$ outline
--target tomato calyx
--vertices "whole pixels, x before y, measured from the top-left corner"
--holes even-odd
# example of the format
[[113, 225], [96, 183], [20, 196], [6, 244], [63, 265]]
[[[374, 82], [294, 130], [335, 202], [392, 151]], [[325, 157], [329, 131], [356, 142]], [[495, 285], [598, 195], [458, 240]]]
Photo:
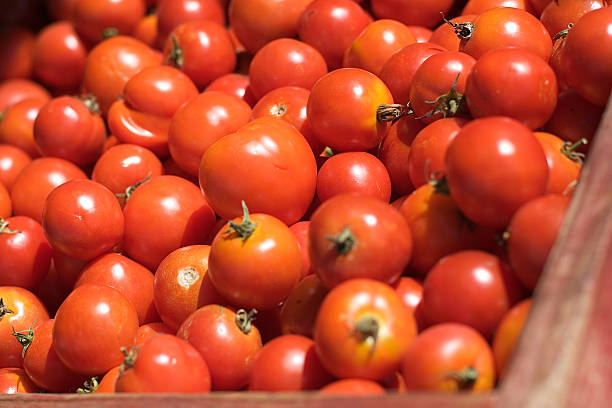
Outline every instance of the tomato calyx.
[[121, 376], [124, 373], [128, 370], [134, 367], [137, 358], [138, 352], [138, 347], [131, 347], [129, 351], [126, 347], [121, 347], [120, 350], [124, 355], [124, 360], [121, 364], [119, 370]]
[[172, 43], [172, 47], [169, 55], [166, 61], [165, 60], [165, 65], [169, 65], [173, 67], [182, 68], [184, 62], [183, 55], [183, 51], [179, 44], [177, 39], [175, 35], [171, 34], [170, 36]]
[[473, 34], [475, 28], [475, 24], [471, 22], [458, 23], [454, 23], [446, 19], [444, 13], [441, 12], [442, 17], [444, 22], [452, 27], [454, 31], [458, 38], [462, 40], [468, 40]]
[[101, 111], [98, 103], [96, 97], [92, 94], [86, 94], [86, 95], [76, 98], [78, 99], [86, 106], [90, 113], [95, 113], [99, 115], [101, 115]]
[[469, 366], [460, 371], [454, 371], [449, 373], [448, 377], [456, 380], [458, 385], [459, 390], [468, 390], [472, 388], [475, 383], [478, 379], [479, 374], [475, 367]]
[[567, 157], [571, 160], [580, 164], [582, 164], [586, 154], [575, 151], [582, 146], [588, 144], [588, 140], [585, 138], [583, 138], [572, 144], [571, 142], [567, 141], [563, 143], [561, 150], [562, 154]]
[[398, 104], [382, 104], [378, 106], [377, 111], [377, 120], [380, 122], [391, 122], [392, 125], [402, 118], [402, 117], [414, 115], [414, 111], [411, 107], [409, 101], [406, 105]]
[[495, 234], [494, 238], [497, 244], [498, 245], [502, 248], [504, 252], [508, 252], [508, 241], [510, 237], [510, 232], [508, 231], [504, 231], [504, 232], [497, 234]]
[[370, 342], [371, 344], [370, 351], [369, 355], [373, 353], [375, 348], [380, 328], [379, 322], [375, 318], [370, 316], [366, 316], [361, 318], [360, 320], [355, 323], [354, 329], [354, 333], [360, 342]]
[[452, 117], [461, 114], [467, 114], [468, 112], [464, 102], [464, 95], [458, 92], [456, 88], [460, 74], [458, 74], [448, 93], [439, 96], [433, 101], [425, 101], [426, 104], [434, 105], [434, 108], [423, 115], [414, 119], [422, 119], [430, 117], [437, 114], [442, 114], [443, 118]]
[[573, 23], [570, 23], [566, 29], [562, 30], [556, 34], [553, 38], [553, 41], [561, 38], [565, 39], [565, 38], [574, 25]]
[[0, 234], [14, 234], [21, 233], [21, 231], [17, 230], [12, 230], [8, 228], [9, 226], [9, 222], [0, 217]]
[[326, 238], [333, 243], [335, 251], [339, 254], [345, 254], [351, 251], [355, 245], [357, 241], [349, 226], [345, 226], [341, 232], [336, 235], [328, 235]]
[[252, 323], [255, 318], [255, 314], [258, 313], [256, 309], [252, 309], [248, 312], [244, 309], [239, 309], [236, 313], [236, 317], [235, 322], [239, 329], [245, 334], [249, 334], [252, 329]]
[[432, 186], [435, 194], [445, 195], [446, 196], [450, 196], [450, 189], [447, 181], [444, 175], [439, 171], [434, 171], [430, 176], [429, 174], [429, 179], [428, 183]]
[[31, 325], [28, 329], [19, 331], [15, 331], [14, 327], [12, 327], [12, 334], [17, 340], [23, 348], [21, 355], [23, 359], [27, 350], [31, 344], [34, 338], [33, 327], [35, 320], [35, 318]]
[[99, 383], [97, 379], [97, 377], [92, 377], [91, 380], [85, 381], [83, 387], [76, 390], [77, 394], [85, 394], [94, 393], [97, 389], [99, 387]]
[[319, 156], [319, 157], [328, 158], [332, 157], [335, 154], [332, 149], [328, 146], [326, 146], [322, 153]]
[[9, 305], [5, 305], [3, 301], [3, 298], [0, 298], [0, 321], [2, 320], [5, 315], [11, 314], [15, 314], [15, 312], [11, 310], [8, 306]]
[[127, 203], [127, 202], [130, 198], [136, 189], [138, 187], [147, 181], [151, 179], [151, 173], [149, 173], [144, 179], [140, 180], [133, 185], [127, 187], [124, 193], [116, 193], [115, 196], [119, 198], [125, 198], [125, 202]]
[[119, 35], [119, 30], [115, 27], [110, 26], [112, 27], [107, 27], [103, 29], [101, 34], [102, 40], [105, 40]]
[[248, 209], [244, 200], [242, 200], [241, 203], [243, 211], [243, 217], [241, 223], [237, 223], [231, 220], [228, 222], [229, 228], [224, 233], [228, 234], [233, 232], [245, 242], [253, 233], [257, 225], [257, 222], [251, 222]]

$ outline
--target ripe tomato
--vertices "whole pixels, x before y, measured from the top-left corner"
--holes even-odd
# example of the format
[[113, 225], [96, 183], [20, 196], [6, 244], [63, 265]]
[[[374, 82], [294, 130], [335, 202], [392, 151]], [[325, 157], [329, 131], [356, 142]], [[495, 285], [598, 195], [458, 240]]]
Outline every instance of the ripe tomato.
[[77, 0], [45, 0], [45, 6], [49, 13], [51, 17], [55, 20], [72, 20], [74, 13], [74, 6]]
[[72, 258], [58, 251], [53, 251], [53, 261], [52, 265], [57, 271], [58, 278], [64, 288], [68, 289], [68, 292], [72, 291], [75, 283], [79, 276], [81, 271], [87, 263], [87, 261], [83, 261]]
[[591, 11], [608, 6], [607, 0], [582, 0], [578, 1], [570, 0], [561, 1], [557, 0], [550, 2], [542, 12], [539, 19], [548, 31], [551, 37], [555, 37], [560, 31], [567, 29], [569, 24], [574, 24], [584, 15]]
[[23, 369], [11, 367], [13, 368], [0, 368], [0, 394], [14, 394], [35, 393], [39, 391], [35, 384], [31, 381], [26, 373]]
[[262, 341], [259, 331], [251, 322], [252, 316], [243, 309], [235, 312], [228, 308], [219, 305], [211, 304], [199, 309], [190, 315], [178, 329], [177, 336], [192, 345], [200, 354], [207, 363], [210, 373], [212, 390], [240, 390], [248, 384], [256, 353], [262, 348]]
[[183, 340], [172, 335], [166, 334], [160, 334], [148, 340], [138, 348], [126, 354], [126, 358], [120, 368], [119, 376], [116, 382], [116, 392], [145, 393], [202, 393], [210, 391], [211, 379], [207, 364], [195, 348]]
[[243, 200], [243, 221], [237, 218], [229, 222], [228, 227], [221, 230], [215, 237], [211, 245], [209, 260], [209, 273], [213, 284], [220, 294], [237, 306], [261, 310], [272, 309], [286, 299], [300, 278], [301, 272], [301, 256], [296, 239], [287, 226], [279, 219], [268, 214], [258, 213], [250, 215]]
[[423, 310], [427, 323], [431, 325], [447, 322], [463, 323], [477, 330], [486, 338], [490, 338], [505, 312], [521, 298], [522, 289], [517, 278], [513, 274], [508, 265], [496, 256], [482, 251], [469, 250], [456, 252], [443, 258], [434, 266], [425, 279], [423, 287]]
[[107, 286], [92, 284], [86, 284], [75, 289], [64, 301], [57, 312], [53, 329], [53, 343], [57, 354], [63, 363], [70, 369], [78, 373], [88, 375], [98, 374], [109, 370], [120, 363], [124, 359], [119, 347], [128, 347], [134, 342], [138, 326], [138, 317], [134, 308], [128, 299], [116, 290]]
[[33, 57], [35, 45], [35, 35], [29, 30], [22, 27], [8, 27], [3, 25], [0, 31], [0, 60], [5, 61], [0, 68], [0, 81], [16, 78], [28, 78], [32, 75], [33, 61]]
[[492, 347], [495, 360], [496, 370], [498, 378], [502, 378], [507, 370], [506, 369], [511, 357], [512, 357], [516, 344], [521, 333], [531, 307], [532, 299], [528, 298], [520, 302], [514, 306], [505, 314], [498, 327], [493, 338]]
[[47, 197], [54, 188], [70, 180], [87, 178], [86, 174], [79, 168], [70, 162], [64, 159], [48, 157], [34, 160], [24, 167], [16, 179], [11, 192], [11, 197], [14, 215], [24, 215], [34, 219], [42, 224], [42, 217], [44, 205]]
[[308, 233], [310, 225], [310, 221], [301, 221], [292, 225], [289, 229], [294, 235], [296, 239], [301, 253], [302, 265], [301, 278], [313, 273], [310, 262], [308, 247]]
[[282, 334], [296, 334], [312, 338], [314, 333], [314, 328], [315, 322], [320, 306], [328, 291], [318, 276], [312, 274], [305, 277], [296, 285], [283, 304], [280, 315]]
[[175, 250], [164, 258], [156, 270], [154, 282], [154, 297], [156, 308], [162, 320], [174, 333], [185, 320], [200, 307], [210, 304], [222, 304], [227, 303], [213, 286], [208, 271], [208, 259], [211, 247], [207, 245], [190, 245]]
[[531, 3], [532, 0], [469, 0], [461, 12], [462, 15], [470, 14], [477, 15], [496, 7], [510, 7], [525, 10], [534, 15], [535, 11]]
[[[315, 135], [323, 144], [330, 147], [334, 152], [353, 151], [363, 151], [371, 149], [379, 145], [387, 131], [387, 123], [377, 121], [377, 112], [379, 105], [393, 103], [392, 95], [383, 82], [375, 75], [367, 71], [356, 68], [343, 68], [331, 72], [322, 77], [312, 88], [307, 107], [308, 120]], [[350, 110], [346, 110], [346, 106], [351, 106]]]
[[139, 326], [137, 333], [136, 338], [134, 346], [137, 347], [141, 346], [146, 340], [159, 334], [169, 334], [173, 335], [177, 332], [171, 329], [165, 324], [159, 321], [149, 323]]
[[112, 192], [102, 185], [90, 180], [72, 180], [54, 189], [47, 198], [43, 212], [43, 228], [52, 248], [78, 260], [88, 261], [110, 250], [122, 240], [124, 229], [124, 219], [120, 206]]
[[371, 6], [374, 14], [379, 18], [385, 18], [394, 19], [408, 25], [415, 25], [429, 27], [433, 27], [442, 20], [441, 13], [447, 13], [453, 5], [453, 0], [392, 0], [371, 0]]
[[410, 29], [405, 25], [398, 21], [389, 19], [381, 19], [373, 22], [366, 26], [359, 35], [346, 50], [343, 57], [342, 66], [364, 69], [378, 76], [386, 61], [395, 53], [410, 44], [416, 43], [416, 38]]
[[422, 307], [423, 289], [423, 283], [417, 280], [403, 275], [393, 286], [396, 292], [404, 303], [411, 311], [414, 315], [417, 326], [417, 330], [420, 331], [426, 327], [426, 322]]
[[5, 144], [0, 144], [0, 182], [6, 189], [10, 193], [13, 185], [17, 177], [21, 171], [31, 160], [30, 156], [23, 150], [11, 145]]
[[470, 23], [478, 16], [474, 14], [463, 14], [452, 19], [448, 22], [440, 24], [433, 32], [428, 42], [439, 45], [448, 51], [459, 51], [461, 40], [457, 35], [454, 26], [466, 23]]
[[289, 391], [312, 390], [320, 388], [331, 381], [332, 377], [324, 368], [315, 351], [315, 345], [312, 339], [297, 335], [288, 334], [277, 337], [266, 344], [255, 356], [249, 382], [249, 391]]
[[51, 98], [50, 94], [44, 87], [33, 81], [26, 79], [11, 79], [0, 82], [0, 113], [5, 111], [8, 107], [26, 99], [41, 99], [46, 102]]
[[416, 335], [416, 324], [412, 313], [390, 286], [370, 279], [352, 279], [340, 284], [330, 291], [320, 307], [315, 326], [314, 338], [317, 354], [326, 369], [333, 375], [339, 378], [358, 378], [380, 380], [394, 373], [398, 368], [410, 344]]
[[64, 96], [55, 98], [42, 106], [34, 123], [34, 139], [41, 153], [45, 156], [50, 156], [62, 158], [80, 166], [94, 163], [102, 153], [106, 135], [106, 129], [98, 108], [97, 103], [93, 97], [78, 98]]
[[478, 224], [494, 228], [505, 228], [514, 213], [521, 205], [545, 192], [548, 178], [548, 167], [545, 154], [540, 144], [529, 129], [514, 119], [503, 117], [491, 117], [474, 120], [465, 125], [449, 145], [445, 159], [446, 175], [453, 200], [468, 219]]
[[[563, 75], [570, 87], [574, 89], [578, 94], [591, 103], [598, 106], [606, 106], [612, 87], [612, 30], [609, 23], [612, 19], [612, 7], [605, 7], [590, 12], [581, 17], [570, 30], [561, 51], [561, 67]], [[587, 45], [592, 38], [597, 38], [597, 47]]]
[[236, 73], [230, 73], [217, 78], [208, 85], [205, 90], [208, 91], [219, 91], [228, 94], [237, 96], [245, 101], [249, 106], [253, 106], [256, 102], [249, 87], [249, 79], [248, 75]]
[[431, 37], [433, 30], [428, 28], [416, 25], [408, 25], [408, 26], [415, 36], [416, 40], [417, 38], [417, 43], [423, 43], [428, 42]]
[[33, 65], [34, 75], [47, 86], [67, 92], [77, 92], [82, 81], [87, 53], [85, 46], [77, 34], [72, 23], [65, 21], [58, 21], [47, 26], [39, 32], [34, 47], [34, 58]]
[[582, 165], [582, 159], [580, 155], [575, 152], [575, 149], [583, 143], [572, 145], [564, 141], [552, 134], [544, 132], [534, 132], [534, 134], [541, 144], [545, 153], [549, 170], [548, 185], [547, 183], [546, 193], [557, 193], [561, 194], [565, 192], [570, 184], [574, 183], [578, 179]]
[[[198, 188], [187, 180], [175, 176], [161, 175], [150, 179], [137, 188], [124, 208], [125, 224], [125, 232], [123, 246], [127, 255], [150, 270], [155, 270], [164, 257], [176, 249], [188, 245], [203, 243], [215, 223], [215, 216], [213, 211]], [[160, 221], [162, 222], [163, 234], [159, 233]]]
[[236, 131], [248, 123], [251, 113], [251, 109], [246, 102], [233, 95], [229, 95], [218, 91], [205, 91], [194, 98], [180, 108], [172, 118], [168, 134], [168, 142], [170, 153], [178, 165], [189, 174], [197, 177], [202, 157], [206, 150], [215, 142], [225, 136]]
[[23, 358], [22, 354], [23, 348], [13, 335], [13, 330], [20, 332], [26, 331], [30, 328], [36, 327], [49, 318], [49, 314], [39, 298], [27, 290], [19, 287], [7, 286], [0, 286], [0, 368], [13, 367], [22, 367], [23, 363]]
[[309, 232], [309, 248], [312, 267], [327, 288], [331, 288], [351, 278], [367, 278], [391, 284], [397, 280], [410, 260], [412, 249], [412, 239], [409, 227], [399, 212], [388, 204], [378, 199], [358, 194], [342, 194], [327, 200], [313, 214]]
[[39, 111], [47, 101], [41, 98], [29, 98], [14, 104], [7, 108], [0, 123], [0, 143], [13, 145], [23, 150], [33, 158], [41, 156], [34, 138], [34, 123]]
[[93, 391], [93, 393], [115, 393], [115, 388], [116, 382], [120, 372], [120, 364], [107, 371], [105, 375], [102, 378]]
[[[314, 196], [316, 185], [316, 163], [311, 149], [304, 137], [292, 126], [279, 118], [263, 117], [251, 121], [236, 132], [221, 138], [206, 150], [200, 165], [199, 180], [202, 191], [217, 214], [224, 219], [234, 218], [242, 214], [241, 199], [247, 203], [252, 212], [261, 212], [277, 217], [288, 225], [295, 223], [304, 215]], [[273, 200], [268, 199], [270, 194], [274, 196]]]
[[12, 206], [9, 192], [1, 182], [0, 185], [0, 219], [10, 217], [12, 214]]
[[225, 25], [225, 14], [223, 9], [217, 0], [159, 0], [157, 6], [159, 37], [163, 43], [174, 29], [182, 23], [201, 20], [206, 20], [214, 22], [220, 25]]
[[87, 43], [91, 45], [96, 44], [107, 37], [106, 30], [111, 29], [119, 34], [130, 35], [138, 23], [144, 16], [146, 11], [144, 0], [79, 0], [75, 2], [72, 16], [76, 30], [81, 38]]
[[0, 286], [16, 286], [31, 289], [41, 282], [47, 274], [51, 263], [52, 249], [44, 234], [42, 226], [31, 218], [23, 216], [18, 216], [5, 219], [0, 217], [0, 254]]
[[341, 380], [337, 380], [319, 389], [321, 394], [341, 395], [385, 395], [386, 393], [385, 389], [378, 383], [370, 380], [360, 379], [345, 379]]
[[203, 89], [216, 79], [235, 70], [237, 62], [237, 57], [230, 37], [224, 26], [215, 21], [207, 20], [198, 20], [183, 23], [174, 28], [165, 42], [164, 49], [164, 61], [182, 71], [190, 78], [199, 89]]
[[408, 390], [480, 391], [492, 389], [495, 384], [495, 370], [493, 354], [485, 339], [475, 330], [466, 325], [454, 323], [443, 323], [427, 329], [417, 336], [409, 347], [402, 362], [402, 372]]
[[298, 24], [298, 33], [300, 40], [310, 45], [319, 51], [324, 58], [330, 70], [341, 68], [344, 52], [359, 35], [366, 26], [373, 22], [372, 17], [354, 1], [348, 0], [315, 0], [305, 7], [300, 16]]
[[44, 321], [34, 329], [23, 335], [20, 339], [24, 339], [26, 349], [23, 364], [24, 369], [30, 379], [39, 387], [47, 391], [56, 393], [65, 392], [74, 392], [78, 386], [80, 386], [86, 378], [82, 375], [74, 372], [64, 365], [56, 354], [52, 338], [52, 333], [54, 322], [53, 318]]

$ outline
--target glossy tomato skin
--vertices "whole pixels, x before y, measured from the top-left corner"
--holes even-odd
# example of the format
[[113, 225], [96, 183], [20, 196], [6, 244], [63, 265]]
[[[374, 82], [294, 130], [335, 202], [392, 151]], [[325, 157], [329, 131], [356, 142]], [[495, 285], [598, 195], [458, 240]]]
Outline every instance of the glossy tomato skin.
[[301, 13], [298, 24], [298, 32], [300, 40], [312, 46], [319, 51], [324, 58], [330, 71], [341, 67], [344, 52], [359, 35], [365, 27], [373, 21], [372, 17], [353, 0], [313, 0]]
[[53, 99], [46, 104], [42, 106], [34, 123], [34, 138], [41, 153], [45, 156], [51, 156], [65, 159], [77, 165], [82, 166], [95, 162], [102, 153], [104, 143], [106, 139], [106, 130], [104, 122], [99, 113], [93, 105], [97, 102], [92, 99], [80, 99], [68, 96], [61, 96]]
[[407, 1], [397, 0], [373, 0], [371, 6], [376, 17], [381, 18], [390, 18], [398, 20], [405, 24], [423, 26], [431, 28], [441, 21], [441, 17], [440, 13], [447, 13], [453, 4], [453, 0], [437, 0], [433, 1], [423, 0], [411, 0]]
[[572, 154], [563, 140], [552, 134], [545, 132], [534, 132], [534, 135], [541, 144], [545, 153], [549, 170], [548, 185], [547, 183], [546, 193], [554, 193], [563, 194], [571, 184], [577, 181], [582, 167], [582, 160], [575, 155], [572, 159]]
[[21, 170], [32, 160], [26, 152], [14, 146], [6, 144], [0, 144], [0, 182], [6, 189], [10, 194], [10, 192], [15, 181]]
[[225, 219], [233, 218], [242, 215], [241, 200], [245, 201], [251, 212], [263, 212], [278, 218], [288, 225], [295, 223], [304, 215], [315, 193], [316, 183], [316, 163], [312, 151], [305, 138], [292, 126], [281, 119], [269, 117], [264, 117], [253, 120], [236, 132], [221, 138], [206, 150], [200, 164], [199, 179], [200, 186], [208, 201], [219, 216]]
[[567, 29], [569, 24], [574, 24], [584, 15], [591, 11], [608, 6], [607, 0], [587, 0], [585, 1], [551, 1], [542, 12], [539, 19], [548, 31], [551, 37], [553, 37], [563, 30]]
[[[331, 72], [322, 77], [313, 87], [308, 102], [307, 111], [308, 119], [316, 137], [325, 145], [330, 147], [334, 152], [355, 151], [366, 151], [379, 145], [388, 129], [387, 124], [377, 121], [377, 110], [379, 105], [393, 103], [393, 99], [389, 90], [381, 80], [370, 72], [356, 68], [343, 68]], [[352, 106], [350, 110], [344, 109], [348, 105]]]
[[[495, 384], [495, 365], [492, 351], [484, 338], [475, 330], [466, 325], [455, 323], [444, 323], [429, 328], [419, 334], [410, 346], [402, 362], [402, 372], [408, 390], [468, 391], [472, 392], [492, 389]], [[461, 382], [462, 374], [471, 367], [477, 376], [475, 382], [465, 381]]]
[[322, 55], [312, 46], [297, 40], [286, 38], [282, 38], [270, 42], [257, 51], [252, 60], [249, 69], [250, 88], [257, 100], [270, 91], [285, 86], [298, 86], [310, 90], [317, 80], [327, 73], [326, 63]]
[[249, 122], [251, 110], [247, 103], [235, 96], [216, 91], [205, 91], [191, 100], [178, 110], [171, 120], [168, 135], [169, 152], [179, 166], [190, 175], [197, 177], [202, 157], [205, 152], [214, 142], [227, 135], [236, 131]]
[[53, 343], [57, 354], [62, 362], [70, 369], [80, 374], [91, 375], [106, 372], [123, 361], [123, 355], [119, 347], [128, 347], [134, 342], [138, 326], [138, 317], [134, 308], [128, 299], [116, 290], [107, 286], [92, 284], [86, 284], [75, 289], [61, 305], [55, 317], [55, 323], [53, 329]]
[[14, 104], [29, 98], [40, 99], [47, 101], [51, 98], [50, 93], [41, 85], [31, 80], [27, 79], [16, 78], [3, 81], [0, 85], [0, 112], [4, 111], [5, 109]]
[[406, 276], [402, 276], [393, 286], [393, 287], [404, 303], [412, 312], [416, 320], [418, 332], [422, 330], [426, 327], [426, 323], [422, 305], [423, 291], [423, 283], [416, 279]]
[[51, 263], [52, 249], [45, 236], [41, 225], [31, 218], [23, 216], [18, 216], [5, 219], [0, 218], [0, 251], [3, 255], [0, 259], [0, 286], [17, 286], [32, 290], [47, 274]]
[[0, 394], [16, 394], [35, 393], [40, 391], [33, 382], [29, 378], [26, 372], [21, 368], [12, 367], [10, 368], [0, 368]]
[[75, 373], [64, 365], [56, 354], [52, 339], [52, 332], [54, 323], [54, 319], [49, 319], [44, 321], [33, 330], [33, 339], [27, 349], [24, 360], [23, 366], [29, 378], [39, 387], [50, 392], [75, 392], [78, 387], [82, 385], [87, 378], [80, 374]]
[[114, 288], [126, 297], [132, 304], [138, 315], [140, 325], [152, 322], [159, 321], [159, 316], [155, 308], [153, 297], [153, 285], [154, 277], [152, 273], [141, 265], [118, 253], [108, 253], [94, 259], [83, 268], [74, 286], [76, 288], [88, 283], [104, 285]]
[[491, 51], [479, 59], [473, 68], [467, 80], [465, 94], [466, 102], [471, 114], [475, 118], [490, 116], [505, 116], [514, 118], [533, 130], [538, 129], [548, 121], [553, 114], [557, 101], [557, 80], [554, 72], [548, 63], [530, 52], [519, 49], [501, 49]]
[[88, 261], [110, 250], [122, 240], [124, 229], [124, 218], [120, 206], [112, 192], [102, 185], [90, 180], [72, 180], [60, 186], [52, 191], [47, 198], [43, 212], [43, 227], [46, 235], [53, 248], [69, 256], [79, 260]]
[[319, 389], [321, 394], [335, 395], [385, 395], [386, 393], [385, 389], [378, 383], [370, 380], [360, 379], [345, 379], [341, 380], [337, 380]]
[[89, 44], [96, 44], [104, 39], [104, 30], [111, 27], [116, 29], [119, 34], [130, 35], [140, 20], [145, 14], [145, 5], [144, 0], [80, 0], [75, 2], [73, 19], [76, 30], [81, 38]]
[[154, 284], [154, 298], [156, 307], [162, 320], [174, 333], [189, 316], [201, 307], [210, 304], [222, 304], [227, 303], [213, 286], [208, 271], [208, 259], [211, 247], [207, 245], [191, 245], [177, 249], [164, 258], [156, 270]]
[[49, 315], [45, 307], [38, 297], [28, 290], [19, 287], [9, 286], [0, 286], [0, 296], [3, 304], [0, 321], [0, 368], [15, 367], [22, 367], [23, 363], [22, 352], [23, 348], [13, 335], [13, 329], [16, 331], [26, 331], [31, 327], [35, 327], [49, 318]]
[[445, 157], [446, 175], [452, 198], [463, 213], [475, 223], [494, 228], [504, 228], [516, 210], [524, 203], [544, 193], [548, 179], [548, 168], [542, 147], [529, 129], [517, 121], [507, 117], [488, 117], [474, 120], [465, 125], [450, 144]]
[[308, 248], [308, 232], [310, 225], [310, 221], [301, 221], [294, 224], [289, 227], [290, 230], [294, 235], [297, 241], [300, 252], [302, 256], [302, 265], [301, 278], [313, 273], [310, 263]]
[[[454, 27], [447, 23], [441, 23], [432, 33], [429, 42], [439, 45], [448, 51], [459, 51], [461, 40], [455, 32]], [[473, 14], [463, 14], [454, 18], [450, 19], [450, 22], [454, 24], [459, 24], [473, 21], [477, 15]]]
[[399, 212], [388, 204], [378, 199], [359, 194], [342, 194], [329, 199], [316, 210], [311, 219], [309, 234], [309, 245], [310, 257], [313, 269], [327, 287], [331, 288], [347, 280], [354, 278], [367, 278], [391, 284], [397, 280], [410, 260], [412, 249], [412, 238], [409, 227]]
[[494, 255], [481, 251], [468, 250], [454, 253], [443, 258], [434, 266], [425, 279], [423, 287], [423, 312], [427, 321], [430, 325], [448, 322], [462, 323], [470, 326], [477, 330], [486, 338], [490, 338], [502, 317], [522, 296], [522, 287], [506, 263]]
[[[561, 54], [561, 66], [562, 72], [569, 85], [585, 99], [591, 103], [602, 107], [606, 105], [612, 88], [612, 31], [610, 27], [610, 21], [612, 17], [612, 7], [604, 7], [588, 13], [578, 20], [567, 35]], [[598, 47], [587, 47], [590, 38], [598, 38]]]
[[317, 178], [317, 195], [320, 201], [324, 202], [330, 198], [345, 193], [358, 193], [376, 198], [388, 203], [391, 195], [391, 180], [388, 172], [382, 162], [374, 156], [366, 152], [345, 152], [334, 155], [326, 160], [319, 170]]
[[70, 180], [79, 179], [87, 179], [86, 174], [78, 167], [72, 163], [66, 160], [58, 158], [47, 157], [32, 160], [20, 173], [15, 182], [11, 191], [11, 197], [14, 215], [24, 215], [32, 218], [42, 224], [43, 209], [47, 197], [54, 188]]
[[206, 362], [210, 372], [212, 390], [240, 390], [248, 384], [250, 374], [252, 370], [255, 356], [262, 346], [262, 340], [258, 329], [254, 326], [246, 327], [240, 323], [235, 311], [219, 305], [211, 304], [202, 307], [190, 315], [183, 323], [177, 331], [177, 336], [192, 345], [201, 355]]
[[312, 338], [314, 333], [314, 327], [319, 308], [328, 291], [317, 275], [311, 274], [301, 279], [299, 283], [296, 285], [283, 304], [280, 312], [281, 328], [283, 334], [296, 334]]
[[[279, 219], [267, 214], [257, 213], [250, 216], [251, 222], [255, 224], [251, 235], [241, 237], [236, 231], [228, 226], [221, 229], [212, 242], [209, 259], [209, 273], [213, 284], [220, 294], [233, 304], [244, 308], [261, 310], [272, 309], [285, 300], [301, 277], [301, 256], [296, 239], [287, 226]], [[232, 222], [240, 224], [242, 219], [236, 218]]]
[[525, 10], [535, 15], [535, 10], [534, 10], [530, 0], [469, 0], [461, 12], [462, 15], [469, 14], [477, 15], [496, 7], [510, 7]]
[[134, 363], [123, 367], [116, 382], [116, 392], [147, 393], [155, 392], [176, 393], [202, 393], [210, 391], [211, 383], [210, 374], [206, 362], [194, 347], [181, 339], [169, 334], [160, 334], [151, 338], [139, 347]]
[[386, 284], [369, 279], [353, 279], [340, 284], [331, 291], [323, 301], [315, 325], [314, 339], [317, 354], [326, 369], [337, 378], [356, 378], [380, 380], [394, 373], [399, 367], [403, 356], [416, 335], [416, 325], [412, 313], [393, 290]]
[[[215, 222], [215, 214], [196, 186], [184, 179], [175, 176], [163, 175], [152, 178], [139, 186], [124, 207], [125, 225], [125, 233], [123, 246], [128, 256], [151, 270], [155, 270], [164, 257], [174, 250], [183, 246], [203, 243]], [[158, 233], [161, 225], [164, 233]]]
[[[237, 57], [231, 39], [224, 26], [214, 21], [208, 20], [197, 20], [183, 23], [176, 27], [165, 41], [164, 48], [164, 60], [183, 72], [192, 79], [198, 89], [203, 89], [216, 79], [222, 76], [233, 72], [237, 63]], [[180, 53], [180, 57], [175, 56]]]
[[502, 378], [506, 372], [508, 364], [512, 356], [526, 320], [532, 305], [532, 299], [528, 298], [518, 303], [505, 314], [498, 327], [493, 338], [492, 347], [493, 353], [495, 360], [496, 370], [498, 378]]
[[137, 333], [135, 342], [133, 346], [137, 347], [143, 344], [146, 340], [159, 334], [169, 334], [174, 335], [177, 331], [170, 329], [165, 323], [158, 321], [149, 323], [139, 326]]
[[315, 345], [312, 339], [298, 335], [289, 334], [278, 337], [265, 344], [263, 348], [257, 353], [254, 359], [249, 382], [249, 391], [297, 391], [318, 389], [331, 381], [332, 377], [322, 365], [315, 351]]
[[41, 108], [47, 102], [41, 98], [29, 98], [14, 104], [7, 108], [4, 114], [2, 121], [0, 121], [0, 143], [13, 145], [23, 150], [33, 158], [40, 157], [40, 153], [34, 139], [34, 122]]
[[188, 0], [159, 0], [157, 7], [157, 13], [159, 17], [159, 33], [160, 39], [163, 43], [174, 29], [182, 23], [200, 20], [209, 20], [221, 25], [225, 25], [225, 17], [223, 9], [217, 0], [198, 0], [194, 1]]
[[100, 381], [94, 393], [115, 393], [115, 387], [117, 379], [119, 375], [120, 365], [119, 365], [112, 368], [106, 372]]
[[210, 83], [205, 90], [210, 91], [217, 91], [236, 96], [245, 101], [250, 106], [254, 106], [255, 102], [256, 102], [249, 87], [249, 79], [248, 75], [237, 73], [229, 73], [231, 74], [226, 74], [219, 77]]

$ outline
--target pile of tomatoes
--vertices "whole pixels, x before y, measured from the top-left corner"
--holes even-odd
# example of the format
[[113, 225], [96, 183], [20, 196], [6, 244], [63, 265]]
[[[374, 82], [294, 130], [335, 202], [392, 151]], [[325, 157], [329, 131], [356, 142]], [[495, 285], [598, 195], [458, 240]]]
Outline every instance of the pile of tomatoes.
[[0, 392], [173, 392], [318, 390], [322, 393], [381, 394], [411, 390], [480, 391], [493, 388], [503, 377], [549, 253], [555, 240], [612, 86], [612, 9], [606, 0], [69, 0], [25, 0], [11, 3], [0, 18], [0, 336]]

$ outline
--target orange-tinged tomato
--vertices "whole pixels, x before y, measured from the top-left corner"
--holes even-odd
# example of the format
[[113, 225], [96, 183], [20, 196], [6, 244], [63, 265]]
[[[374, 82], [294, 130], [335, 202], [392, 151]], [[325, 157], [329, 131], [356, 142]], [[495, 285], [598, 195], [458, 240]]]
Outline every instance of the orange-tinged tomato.
[[14, 394], [35, 393], [39, 391], [35, 384], [31, 381], [25, 371], [21, 368], [16, 368], [12, 367], [10, 368], [0, 368], [0, 394]]
[[501, 321], [494, 335], [492, 345], [496, 368], [498, 378], [502, 378], [506, 372], [508, 364], [512, 356], [531, 307], [532, 299], [528, 298], [517, 304], [507, 312]]

